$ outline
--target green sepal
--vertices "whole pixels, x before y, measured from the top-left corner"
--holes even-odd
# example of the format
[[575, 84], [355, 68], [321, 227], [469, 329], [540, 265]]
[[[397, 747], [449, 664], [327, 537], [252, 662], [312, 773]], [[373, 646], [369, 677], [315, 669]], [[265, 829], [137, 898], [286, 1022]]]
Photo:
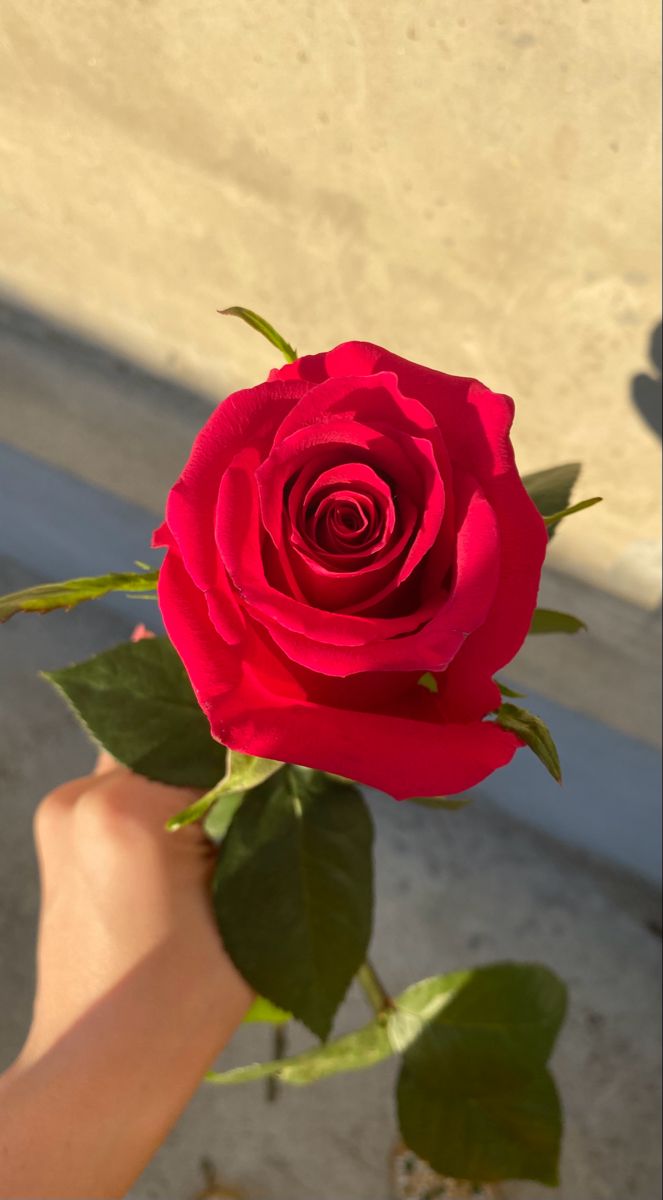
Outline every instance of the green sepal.
[[522, 739], [536, 755], [557, 782], [561, 784], [562, 774], [558, 752], [549, 730], [541, 718], [520, 707], [507, 703], [501, 705], [496, 714], [496, 720], [501, 727], [514, 733]]
[[581, 471], [581, 464], [576, 462], [560, 465], [528, 474], [522, 477], [522, 481], [530, 497], [543, 517], [549, 516], [568, 507], [573, 490]]
[[583, 500], [564, 509], [556, 512], [550, 515], [544, 516], [544, 522], [550, 531], [553, 528], [562, 520], [569, 516], [594, 506], [602, 501], [602, 497], [597, 496]]
[[571, 495], [581, 471], [581, 463], [568, 463], [522, 476], [522, 481], [527, 491], [543, 518], [551, 538], [558, 523], [565, 517], [592, 506], [600, 501], [601, 497], [595, 497], [570, 505]]
[[529, 631], [529, 635], [552, 634], [562, 633], [573, 634], [587, 629], [586, 623], [571, 614], [543, 608], [537, 608], [534, 612]]
[[175, 831], [187, 825], [207, 818], [205, 825], [206, 833], [215, 840], [224, 836], [235, 812], [242, 801], [247, 791], [263, 782], [283, 766], [281, 762], [260, 758], [234, 751], [226, 750], [226, 769], [224, 777], [202, 797], [169, 819], [165, 827], [170, 831]]
[[31, 612], [44, 613], [58, 609], [70, 609], [83, 602], [92, 600], [113, 592], [121, 591], [131, 593], [154, 592], [158, 579], [158, 571], [150, 570], [140, 574], [135, 572], [115, 573], [94, 577], [84, 577], [61, 582], [41, 584], [0, 597], [0, 624], [20, 612]]
[[428, 797], [409, 797], [405, 802], [427, 808], [448, 810], [453, 811], [459, 810], [467, 806], [472, 800], [472, 796], [466, 796], [438, 797], [434, 796]]
[[298, 356], [296, 350], [263, 318], [258, 314], [247, 308], [239, 306], [232, 306], [222, 310], [218, 310], [221, 315], [232, 315], [238, 317], [263, 336], [276, 348], [282, 353], [287, 362], [294, 362]]
[[511, 688], [507, 685], [497, 680], [495, 680], [502, 696], [508, 698], [525, 698], [525, 694], [517, 691]]

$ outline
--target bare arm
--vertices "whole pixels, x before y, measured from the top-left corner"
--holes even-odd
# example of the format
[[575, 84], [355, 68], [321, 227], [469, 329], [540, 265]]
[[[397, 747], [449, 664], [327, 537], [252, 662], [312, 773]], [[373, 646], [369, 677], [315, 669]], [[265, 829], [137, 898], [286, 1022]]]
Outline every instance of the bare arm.
[[207, 884], [211, 865], [210, 849], [196, 826], [168, 835], [163, 828], [166, 818], [193, 798], [192, 793], [151, 783], [107, 762], [105, 773], [66, 783], [39, 806], [35, 829], [42, 889], [34, 1014], [28, 1039], [16, 1063], [0, 1079], [0, 1198], [121, 1198], [144, 1168], [195, 1091], [201, 1077], [241, 1022], [253, 996], [222, 949], [210, 906]]

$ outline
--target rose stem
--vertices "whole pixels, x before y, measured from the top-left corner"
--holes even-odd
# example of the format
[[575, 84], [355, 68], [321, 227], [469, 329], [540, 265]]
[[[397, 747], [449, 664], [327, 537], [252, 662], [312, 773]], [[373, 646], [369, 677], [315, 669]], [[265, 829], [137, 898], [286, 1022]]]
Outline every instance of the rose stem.
[[[279, 1061], [285, 1057], [287, 1050], [287, 1036], [284, 1027], [280, 1025], [276, 1025], [273, 1030], [273, 1059]], [[274, 1102], [278, 1099], [279, 1091], [279, 1079], [275, 1076], [269, 1076], [266, 1080], [266, 1100], [269, 1102]]]
[[357, 978], [371, 1007], [378, 1016], [384, 1015], [395, 1007], [393, 1001], [387, 992], [371, 962], [367, 959], [357, 972]]

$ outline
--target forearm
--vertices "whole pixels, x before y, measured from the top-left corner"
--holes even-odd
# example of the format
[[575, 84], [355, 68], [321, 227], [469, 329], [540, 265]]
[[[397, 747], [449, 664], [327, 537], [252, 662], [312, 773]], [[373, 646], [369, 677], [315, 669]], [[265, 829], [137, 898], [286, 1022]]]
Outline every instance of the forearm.
[[[185, 947], [175, 956], [171, 946], [157, 949], [52, 1044], [37, 1022], [18, 1061], [0, 1080], [0, 1198], [34, 1197], [103, 1198], [122, 1196], [145, 1167], [195, 1091], [202, 1076], [234, 1032], [252, 1000], [250, 990], [231, 968], [190, 960]], [[177, 997], [176, 1005], [155, 1006], [154, 996]], [[197, 972], [196, 986], [191, 986], [191, 972]]]

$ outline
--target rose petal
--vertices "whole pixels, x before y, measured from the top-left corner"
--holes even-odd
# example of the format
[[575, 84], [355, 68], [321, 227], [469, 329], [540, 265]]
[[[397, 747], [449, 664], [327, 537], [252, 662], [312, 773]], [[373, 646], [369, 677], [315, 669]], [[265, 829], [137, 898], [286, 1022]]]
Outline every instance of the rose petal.
[[415, 720], [383, 711], [369, 712], [325, 707], [309, 702], [295, 703], [275, 697], [273, 707], [258, 707], [248, 690], [244, 702], [241, 693], [234, 694], [227, 705], [222, 699], [207, 705], [212, 728], [223, 732], [223, 739], [232, 749], [333, 772], [382, 790], [400, 800], [415, 795], [451, 795], [466, 790], [509, 762], [521, 744], [517, 737], [496, 724], [477, 721], [467, 724]]
[[321, 378], [394, 373], [401, 393], [417, 396], [438, 424], [452, 463], [477, 477], [496, 514], [502, 543], [500, 576], [490, 617], [465, 645], [461, 656], [451, 669], [465, 695], [466, 707], [475, 707], [468, 701], [473, 692], [486, 693], [490, 688], [490, 676], [513, 659], [527, 635], [537, 595], [541, 568], [547, 545], [546, 530], [519, 477], [509, 436], [515, 408], [509, 396], [494, 393], [476, 380], [442, 373], [409, 361], [371, 343], [348, 342], [324, 354], [305, 357], [273, 373], [271, 378], [318, 382]]
[[[423, 438], [405, 437], [400, 445], [381, 430], [356, 423], [330, 421], [312, 426], [306, 426], [280, 442], [257, 471], [263, 521], [281, 558], [290, 558], [290, 530], [297, 525], [297, 515], [285, 500], [287, 485], [305, 467], [304, 482], [294, 482], [291, 495], [295, 504], [307, 487], [311, 475], [340, 468], [344, 458], [363, 453], [379, 473], [396, 481], [404, 511], [411, 513], [414, 504], [419, 512], [409, 546], [401, 539], [404, 555], [392, 576], [389, 590], [393, 590], [406, 580], [433, 544], [440, 531], [445, 515], [444, 489], [431, 443]], [[299, 587], [291, 587], [296, 596], [301, 593], [315, 605], [334, 611], [369, 601], [371, 586], [383, 593], [388, 574], [380, 569], [380, 580], [377, 584], [334, 580], [312, 566], [312, 553], [307, 553], [309, 570], [298, 571], [292, 563]], [[289, 511], [290, 521], [287, 532], [284, 528], [284, 510]], [[283, 562], [289, 580], [292, 573]], [[242, 586], [234, 575], [236, 586]], [[301, 546], [295, 542], [295, 551]]]
[[247, 445], [263, 448], [264, 454], [268, 451], [274, 431], [297, 399], [304, 395], [307, 389], [303, 383], [279, 381], [232, 393], [216, 408], [196, 438], [188, 461], [179, 479], [169, 494], [166, 507], [166, 524], [177, 542], [188, 571], [199, 588], [211, 587], [217, 583], [218, 561], [214, 540], [214, 517], [220, 480], [224, 471], [235, 455]]
[[265, 578], [260, 555], [257, 488], [254, 474], [238, 465], [227, 471], [220, 488], [217, 518], [217, 545], [236, 588], [251, 614], [266, 626], [277, 645], [295, 662], [324, 674], [343, 676], [369, 670], [440, 670], [446, 666], [468, 636], [486, 616], [494, 595], [498, 570], [498, 538], [494, 515], [482, 492], [469, 477], [460, 476], [457, 492], [461, 525], [457, 535], [457, 573], [447, 599], [441, 589], [413, 613], [393, 618], [354, 616], [320, 610], [272, 587]]
[[241, 672], [239, 655], [217, 635], [212, 625], [204, 596], [193, 583], [177, 550], [169, 548], [159, 572], [158, 589], [158, 600], [167, 633], [183, 661], [199, 702], [203, 708], [210, 696], [227, 692], [237, 683]]
[[[402, 716], [403, 700], [395, 702], [393, 708], [375, 712], [338, 708], [310, 701], [301, 685], [256, 630], [249, 629], [242, 657], [224, 645], [213, 631], [202, 594], [195, 588], [176, 552], [170, 549], [160, 572], [159, 592], [169, 635], [184, 661], [200, 703], [209, 716], [213, 736], [234, 750], [328, 770], [379, 788], [395, 796], [454, 794], [470, 787], [510, 760], [520, 743], [515, 736], [492, 723], [442, 724], [434, 697], [430, 697], [428, 720]], [[419, 710], [430, 694], [420, 688]], [[367, 746], [380, 747], [380, 754], [366, 754]]]

